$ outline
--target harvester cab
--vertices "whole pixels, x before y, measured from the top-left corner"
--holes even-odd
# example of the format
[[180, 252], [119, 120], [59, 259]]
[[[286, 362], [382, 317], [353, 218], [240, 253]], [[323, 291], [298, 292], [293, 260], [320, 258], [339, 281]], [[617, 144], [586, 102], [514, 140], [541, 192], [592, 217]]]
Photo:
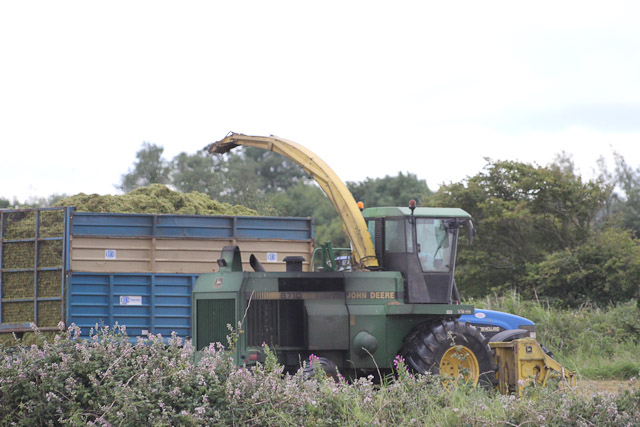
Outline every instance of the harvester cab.
[[[225, 344], [229, 325], [242, 327], [234, 349], [235, 362], [250, 365], [262, 361], [264, 343], [275, 350], [279, 361], [287, 370], [296, 371], [304, 365], [308, 374], [319, 367], [331, 374], [339, 370], [347, 376], [391, 370], [401, 356], [411, 370], [422, 373], [428, 372], [455, 379], [462, 377], [489, 387], [500, 385], [500, 391], [521, 391], [513, 384], [530, 381], [521, 372], [548, 372], [558, 367], [542, 351], [533, 337], [534, 323], [517, 316], [487, 311], [475, 312], [473, 306], [460, 304], [454, 276], [459, 232], [465, 228], [470, 242], [475, 233], [470, 215], [461, 209], [417, 207], [413, 201], [406, 207], [360, 208], [346, 186], [328, 166], [312, 152], [294, 142], [275, 137], [262, 137], [231, 134], [208, 147], [211, 153], [224, 153], [239, 145], [252, 146], [279, 153], [299, 164], [320, 186], [335, 206], [351, 244], [350, 268], [337, 268], [332, 255], [330, 260], [332, 267], [321, 271], [302, 271], [302, 261], [298, 259], [287, 262], [287, 272], [267, 272], [255, 256], [249, 257], [253, 272], [242, 271], [242, 253], [237, 246], [225, 247], [218, 262], [219, 272], [200, 275], [194, 286], [192, 297], [193, 337], [196, 351], [217, 342]], [[491, 348], [487, 337], [475, 326], [486, 327], [500, 340], [514, 343]], [[310, 357], [317, 361], [312, 365], [305, 363]], [[532, 354], [538, 358], [527, 361]]]
[[389, 207], [364, 209], [363, 214], [370, 234], [372, 238], [378, 263], [384, 270], [401, 272], [407, 283], [405, 297], [405, 303], [419, 303], [454, 304], [460, 302], [454, 278], [459, 229], [467, 226], [469, 241], [475, 233], [470, 215], [461, 209], [416, 207], [412, 202], [407, 208]]

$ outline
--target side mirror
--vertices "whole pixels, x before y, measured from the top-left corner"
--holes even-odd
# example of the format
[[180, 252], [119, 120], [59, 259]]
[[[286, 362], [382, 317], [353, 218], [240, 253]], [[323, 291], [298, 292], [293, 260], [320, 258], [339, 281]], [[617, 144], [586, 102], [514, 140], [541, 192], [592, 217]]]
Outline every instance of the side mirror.
[[468, 220], [467, 223], [467, 236], [469, 244], [471, 245], [474, 237], [476, 233], [476, 229], [474, 227], [472, 220]]

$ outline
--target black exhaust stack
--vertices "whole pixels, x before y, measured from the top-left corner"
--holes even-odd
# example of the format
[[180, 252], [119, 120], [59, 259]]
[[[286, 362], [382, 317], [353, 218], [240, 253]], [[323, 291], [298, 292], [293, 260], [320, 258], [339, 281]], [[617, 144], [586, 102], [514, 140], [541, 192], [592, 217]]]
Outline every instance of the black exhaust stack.
[[265, 272], [266, 270], [254, 254], [252, 254], [251, 253], [249, 263], [250, 261], [250, 266], [252, 267], [255, 272]]

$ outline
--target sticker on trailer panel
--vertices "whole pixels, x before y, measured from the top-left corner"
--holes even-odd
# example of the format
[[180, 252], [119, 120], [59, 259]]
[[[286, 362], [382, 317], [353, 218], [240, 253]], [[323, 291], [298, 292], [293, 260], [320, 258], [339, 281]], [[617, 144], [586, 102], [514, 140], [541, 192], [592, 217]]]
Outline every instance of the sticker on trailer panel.
[[105, 250], [105, 259], [110, 260], [115, 260], [116, 258], [116, 250]]
[[221, 288], [223, 283], [223, 278], [221, 277], [219, 277], [214, 281], [213, 288]]
[[142, 296], [120, 296], [120, 305], [131, 306], [138, 306], [142, 305]]
[[277, 253], [268, 252], [266, 255], [266, 261], [269, 262], [277, 262]]

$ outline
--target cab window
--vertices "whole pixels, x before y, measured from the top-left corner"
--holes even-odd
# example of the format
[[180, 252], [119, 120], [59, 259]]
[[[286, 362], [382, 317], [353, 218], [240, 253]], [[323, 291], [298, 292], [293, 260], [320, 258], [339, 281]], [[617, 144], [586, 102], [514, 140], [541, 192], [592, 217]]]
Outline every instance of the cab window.
[[405, 225], [405, 220], [385, 220], [385, 251], [390, 252], [406, 252]]
[[452, 246], [450, 243], [450, 234], [447, 230], [444, 221], [436, 219], [418, 218], [416, 225], [416, 236], [418, 247], [418, 253], [423, 272], [450, 272], [450, 267]]

